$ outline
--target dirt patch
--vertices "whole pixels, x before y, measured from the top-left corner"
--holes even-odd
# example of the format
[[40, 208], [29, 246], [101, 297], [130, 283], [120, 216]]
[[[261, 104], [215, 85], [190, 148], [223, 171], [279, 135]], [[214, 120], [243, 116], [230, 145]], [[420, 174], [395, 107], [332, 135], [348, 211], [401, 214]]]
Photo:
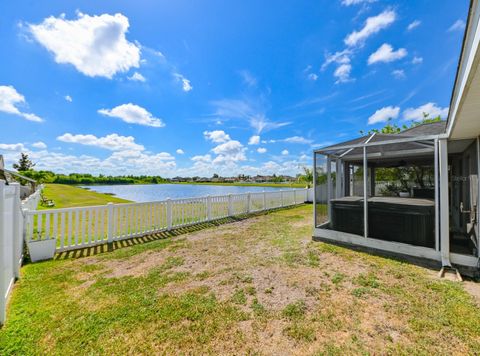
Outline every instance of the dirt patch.
[[463, 284], [465, 291], [467, 291], [473, 298], [478, 306], [480, 307], [480, 283], [472, 281], [464, 281]]

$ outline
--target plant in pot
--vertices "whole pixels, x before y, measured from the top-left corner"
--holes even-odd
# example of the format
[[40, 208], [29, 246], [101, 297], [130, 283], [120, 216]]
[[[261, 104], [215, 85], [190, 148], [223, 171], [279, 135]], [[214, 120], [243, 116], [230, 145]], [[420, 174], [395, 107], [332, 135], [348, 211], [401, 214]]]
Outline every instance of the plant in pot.
[[56, 243], [56, 238], [47, 238], [49, 239], [42, 238], [43, 234], [39, 232], [35, 229], [31, 240], [27, 242], [27, 245], [31, 261], [34, 262], [45, 260], [52, 259], [55, 253]]

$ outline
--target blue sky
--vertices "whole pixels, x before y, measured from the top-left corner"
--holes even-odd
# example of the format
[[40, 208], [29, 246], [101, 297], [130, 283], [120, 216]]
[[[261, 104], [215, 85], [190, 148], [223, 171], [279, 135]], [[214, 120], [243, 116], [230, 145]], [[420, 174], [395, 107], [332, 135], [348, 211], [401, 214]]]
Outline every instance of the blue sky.
[[468, 0], [419, 1], [332, 0], [328, 1], [202, 1], [201, 5], [191, 1], [19, 1], [1, 2], [0, 38], [5, 52], [0, 58], [0, 153], [4, 154], [9, 167], [22, 151], [29, 153], [40, 169], [68, 172], [116, 174], [152, 174], [166, 176], [261, 174], [296, 174], [303, 165], [310, 165], [312, 148], [356, 137], [359, 131], [382, 126], [389, 116], [400, 124], [420, 118], [423, 111], [446, 118], [468, 10]]

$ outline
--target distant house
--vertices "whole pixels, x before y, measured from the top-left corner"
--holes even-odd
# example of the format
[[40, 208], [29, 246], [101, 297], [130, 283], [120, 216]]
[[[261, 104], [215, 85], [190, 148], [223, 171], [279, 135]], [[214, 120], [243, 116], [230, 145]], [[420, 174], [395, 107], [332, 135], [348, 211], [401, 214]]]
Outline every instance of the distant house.
[[323, 148], [314, 151], [315, 212], [314, 239], [349, 245], [389, 254], [401, 255], [430, 262], [442, 267], [456, 266], [468, 273], [479, 274], [479, 203], [480, 111], [480, 26], [479, 22], [480, 12], [479, 2], [475, 0], [471, 4], [462, 49], [451, 99], [447, 121], [421, 125], [397, 134], [372, 134]]

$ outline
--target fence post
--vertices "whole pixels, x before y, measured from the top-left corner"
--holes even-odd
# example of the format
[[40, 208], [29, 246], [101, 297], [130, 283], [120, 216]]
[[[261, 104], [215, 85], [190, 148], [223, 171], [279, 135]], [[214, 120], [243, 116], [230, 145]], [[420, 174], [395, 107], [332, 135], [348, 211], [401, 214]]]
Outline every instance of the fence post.
[[7, 274], [3, 272], [6, 268], [5, 263], [5, 252], [4, 250], [6, 246], [5, 225], [5, 193], [5, 182], [0, 179], [0, 248], [0, 311], [0, 325], [3, 325], [5, 323], [6, 315], [6, 294], [7, 282], [5, 278]]
[[247, 213], [250, 213], [251, 207], [251, 194], [249, 193], [247, 193]]
[[229, 194], [228, 197], [228, 217], [233, 216], [233, 211], [232, 198], [232, 194]]
[[263, 210], [267, 210], [266, 199], [266, 193], [264, 189], [263, 191]]
[[108, 204], [107, 202], [108, 216], [107, 235], [107, 242], [112, 244], [113, 240], [113, 235], [115, 227], [114, 214], [114, 204], [110, 202]]
[[14, 187], [14, 196], [13, 217], [13, 250], [12, 250], [14, 266], [13, 267], [14, 275], [17, 280], [20, 276], [20, 266], [22, 261], [23, 241], [23, 219], [21, 206], [20, 193], [20, 183], [11, 183], [11, 186]]
[[283, 190], [280, 190], [281, 202], [281, 207], [284, 207], [284, 197]]
[[172, 229], [172, 202], [170, 198], [167, 198], [166, 203], [167, 201], [167, 229], [170, 230]]
[[207, 214], [207, 221], [211, 221], [212, 220], [211, 211], [211, 197], [209, 194], [207, 197], [207, 208], [206, 206]]

